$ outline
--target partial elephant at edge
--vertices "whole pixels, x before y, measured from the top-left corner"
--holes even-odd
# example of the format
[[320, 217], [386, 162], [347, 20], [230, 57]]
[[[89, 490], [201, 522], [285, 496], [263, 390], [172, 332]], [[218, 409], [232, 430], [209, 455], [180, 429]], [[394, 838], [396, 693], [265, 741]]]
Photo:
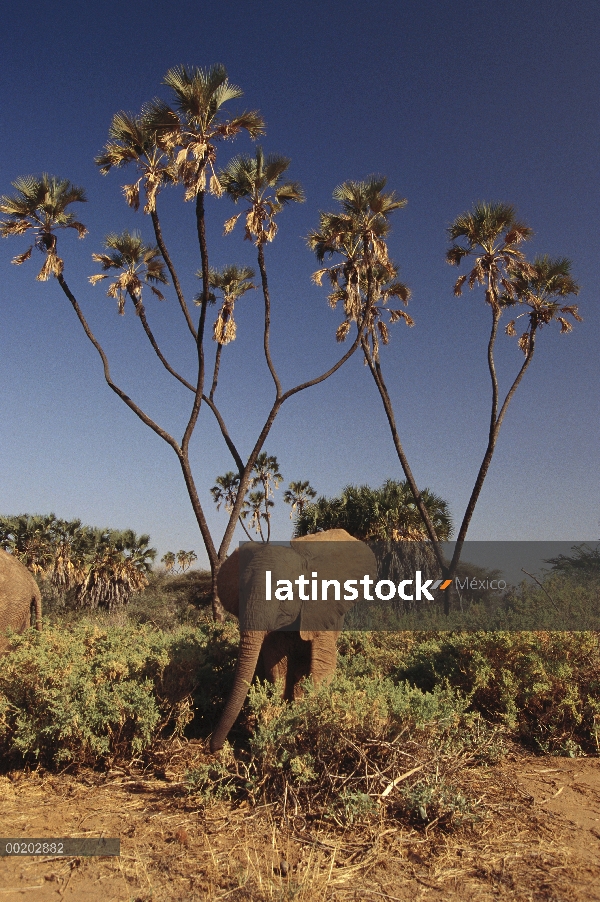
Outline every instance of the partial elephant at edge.
[[32, 613], [35, 613], [36, 628], [41, 630], [42, 622], [41, 597], [39, 588], [31, 572], [15, 557], [0, 549], [0, 653], [6, 652], [9, 648], [10, 644], [6, 634], [8, 628], [20, 634], [31, 625]]

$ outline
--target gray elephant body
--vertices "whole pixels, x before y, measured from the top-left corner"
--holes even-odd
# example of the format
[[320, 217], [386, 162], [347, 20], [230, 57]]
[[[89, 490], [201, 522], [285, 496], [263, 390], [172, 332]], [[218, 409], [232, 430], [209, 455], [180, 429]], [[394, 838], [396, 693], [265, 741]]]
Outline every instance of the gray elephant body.
[[[300, 600], [296, 590], [293, 598], [275, 598], [277, 582], [283, 580], [293, 583], [301, 574], [309, 579], [317, 572], [320, 587], [322, 579], [342, 581], [376, 575], [376, 560], [370, 549], [343, 530], [331, 530], [292, 540], [291, 546], [249, 544], [235, 550], [222, 566], [218, 580], [219, 596], [226, 610], [240, 618], [240, 644], [233, 688], [223, 713], [211, 739], [211, 751], [221, 748], [230, 729], [239, 714], [255, 671], [272, 682], [282, 679], [284, 699], [291, 700], [299, 695], [299, 682], [310, 675], [316, 685], [334, 675], [337, 659], [337, 642], [343, 623], [344, 614], [356, 602], [336, 598], [333, 586], [327, 601], [313, 600], [310, 589], [306, 600]], [[265, 575], [267, 569], [272, 575], [271, 602], [267, 601]]]
[[39, 588], [30, 571], [20, 561], [0, 548], [0, 654], [9, 648], [9, 642], [6, 636], [8, 628], [20, 633], [31, 625], [32, 613], [35, 613], [36, 627], [41, 630], [41, 597]]

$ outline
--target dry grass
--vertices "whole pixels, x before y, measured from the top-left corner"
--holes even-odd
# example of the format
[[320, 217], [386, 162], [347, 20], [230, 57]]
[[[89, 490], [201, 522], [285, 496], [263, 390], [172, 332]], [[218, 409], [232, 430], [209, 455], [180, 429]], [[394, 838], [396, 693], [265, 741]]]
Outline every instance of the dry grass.
[[[260, 806], [222, 802], [202, 804], [185, 790], [185, 772], [209, 759], [202, 742], [163, 744], [150, 765], [113, 770], [105, 774], [82, 770], [77, 776], [16, 772], [0, 778], [3, 801], [0, 828], [2, 836], [121, 836], [121, 858], [1, 860], [0, 899], [60, 899], [170, 902], [176, 900], [296, 900], [300, 902], [367, 900], [478, 900], [496, 899], [574, 902], [600, 899], [600, 860], [580, 829], [524, 790], [520, 776], [545, 762], [515, 754], [500, 767], [474, 767], [464, 771], [465, 789], [480, 802], [481, 820], [449, 832], [434, 824], [414, 829], [388, 813], [365, 826], [342, 828], [283, 809], [283, 800]], [[600, 817], [600, 780], [595, 802]]]

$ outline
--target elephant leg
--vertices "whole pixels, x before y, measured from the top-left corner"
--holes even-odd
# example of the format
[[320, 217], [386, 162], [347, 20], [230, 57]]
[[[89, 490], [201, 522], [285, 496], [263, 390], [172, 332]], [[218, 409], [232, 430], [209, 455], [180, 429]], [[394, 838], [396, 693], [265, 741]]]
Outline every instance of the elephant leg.
[[274, 683], [281, 680], [283, 687], [283, 699], [288, 700], [294, 699], [294, 686], [296, 678], [296, 665], [298, 657], [297, 647], [300, 641], [298, 633], [291, 631], [282, 631], [280, 632], [271, 632], [265, 639], [262, 650], [262, 655], [264, 666], [265, 678]]
[[303, 680], [311, 675], [312, 643], [301, 638], [299, 633], [295, 633], [296, 640], [294, 648], [294, 653], [292, 671], [292, 689], [290, 697], [296, 700], [303, 696], [303, 691], [301, 685]]
[[337, 662], [337, 640], [339, 636], [339, 631], [321, 631], [315, 633], [311, 643], [311, 658], [310, 671], [314, 682], [316, 686], [331, 679], [335, 673]]

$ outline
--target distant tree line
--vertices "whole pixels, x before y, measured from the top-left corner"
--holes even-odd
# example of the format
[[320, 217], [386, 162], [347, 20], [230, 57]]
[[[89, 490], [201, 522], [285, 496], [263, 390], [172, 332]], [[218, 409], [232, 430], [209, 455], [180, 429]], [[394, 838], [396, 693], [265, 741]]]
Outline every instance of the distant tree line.
[[59, 592], [70, 595], [76, 605], [82, 607], [111, 609], [126, 604], [132, 595], [144, 589], [148, 583], [148, 575], [157, 552], [149, 546], [150, 535], [138, 535], [132, 530], [104, 529], [83, 525], [79, 519], [69, 521], [58, 518], [52, 513], [48, 515], [22, 515], [0, 517], [0, 547], [17, 557], [38, 577]]

